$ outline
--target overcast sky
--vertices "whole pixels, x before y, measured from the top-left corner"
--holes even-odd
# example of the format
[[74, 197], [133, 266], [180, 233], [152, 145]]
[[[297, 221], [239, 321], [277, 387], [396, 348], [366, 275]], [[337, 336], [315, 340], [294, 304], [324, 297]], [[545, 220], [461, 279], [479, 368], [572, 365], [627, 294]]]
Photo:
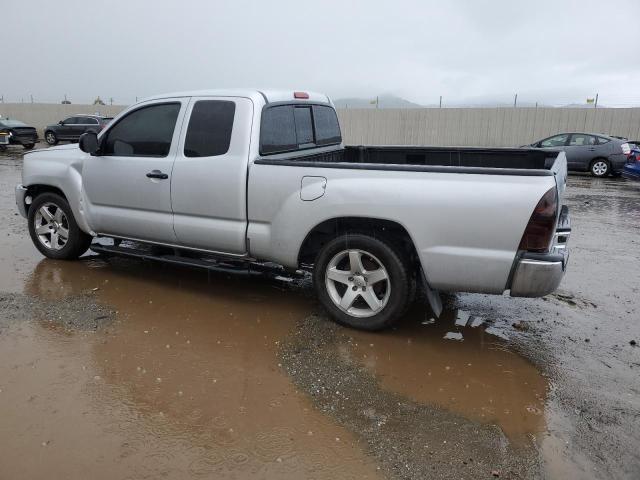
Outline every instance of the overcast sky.
[[31, 0], [6, 4], [0, 22], [0, 45], [4, 45], [0, 73], [0, 96], [7, 102], [31, 101], [59, 102], [66, 93], [74, 103], [86, 103], [98, 96], [124, 105], [140, 97], [179, 90], [234, 87], [305, 89], [324, 92], [333, 97], [368, 97], [388, 92], [422, 104], [436, 104], [441, 94], [446, 104], [480, 101], [512, 101], [516, 91], [520, 100], [550, 104], [580, 103], [598, 93], [601, 105], [640, 105], [640, 0], [565, 1], [561, 0], [357, 1], [282, 1], [112, 0], [100, 1], [74, 0]]

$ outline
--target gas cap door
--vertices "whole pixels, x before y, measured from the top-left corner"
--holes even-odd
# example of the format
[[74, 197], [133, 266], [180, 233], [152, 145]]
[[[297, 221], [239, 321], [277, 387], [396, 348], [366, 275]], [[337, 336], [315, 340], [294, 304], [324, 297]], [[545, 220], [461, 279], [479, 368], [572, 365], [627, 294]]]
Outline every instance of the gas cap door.
[[300, 196], [301, 200], [306, 201], [312, 201], [317, 199], [323, 196], [325, 192], [327, 183], [327, 179], [325, 177], [317, 176], [304, 176], [301, 181], [301, 185]]

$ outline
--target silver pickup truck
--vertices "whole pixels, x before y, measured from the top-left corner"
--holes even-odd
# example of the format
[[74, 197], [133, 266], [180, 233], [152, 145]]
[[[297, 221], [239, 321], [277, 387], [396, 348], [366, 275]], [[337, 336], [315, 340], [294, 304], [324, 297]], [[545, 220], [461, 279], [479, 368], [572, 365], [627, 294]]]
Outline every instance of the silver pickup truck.
[[24, 160], [22, 184], [16, 187], [17, 208], [28, 221], [29, 233], [39, 252], [52, 259], [74, 259], [92, 250], [213, 268], [229, 265], [278, 265], [290, 271], [311, 271], [319, 300], [335, 320], [343, 324], [369, 330], [383, 329], [399, 319], [421, 289], [437, 315], [441, 309], [439, 292], [476, 292], [531, 297], [543, 296], [558, 288], [568, 261], [569, 211], [563, 203], [567, 171], [564, 152], [512, 149], [373, 146], [344, 146], [336, 113], [327, 95], [287, 91], [203, 91], [156, 96], [129, 107], [98, 134], [84, 133], [78, 145], [64, 145], [26, 154]]

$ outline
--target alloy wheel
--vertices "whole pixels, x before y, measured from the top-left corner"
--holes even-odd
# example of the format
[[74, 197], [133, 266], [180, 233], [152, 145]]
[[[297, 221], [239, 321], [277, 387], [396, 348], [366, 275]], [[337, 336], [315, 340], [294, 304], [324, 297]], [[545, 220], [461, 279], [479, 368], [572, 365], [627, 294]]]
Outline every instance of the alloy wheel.
[[61, 208], [53, 203], [45, 203], [39, 208], [34, 217], [34, 226], [37, 237], [41, 244], [48, 249], [53, 250], [61, 250], [67, 243], [69, 236], [69, 225], [67, 217]]
[[391, 291], [390, 277], [383, 263], [371, 253], [358, 249], [349, 249], [337, 253], [327, 265], [325, 273], [325, 280], [327, 291], [331, 300], [339, 309], [352, 316], [361, 318], [374, 316], [385, 307], [389, 299]]

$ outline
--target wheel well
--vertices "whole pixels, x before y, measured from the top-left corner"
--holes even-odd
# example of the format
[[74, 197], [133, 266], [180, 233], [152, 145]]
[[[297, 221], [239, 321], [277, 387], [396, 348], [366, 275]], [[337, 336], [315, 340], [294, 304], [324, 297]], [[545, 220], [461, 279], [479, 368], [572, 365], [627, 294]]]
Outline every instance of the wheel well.
[[325, 221], [314, 227], [307, 235], [300, 249], [298, 256], [298, 263], [302, 268], [309, 267], [313, 264], [318, 253], [326, 243], [341, 235], [348, 233], [361, 233], [387, 241], [392, 247], [399, 246], [398, 253], [408, 261], [410, 265], [419, 265], [419, 259], [413, 241], [405, 228], [397, 222], [373, 218], [351, 217], [341, 217]]
[[67, 198], [63, 191], [56, 187], [48, 185], [31, 185], [27, 187], [26, 197], [31, 197], [31, 202], [26, 204], [27, 212], [33, 200], [39, 195], [43, 193], [54, 193], [62, 197], [67, 201]]

